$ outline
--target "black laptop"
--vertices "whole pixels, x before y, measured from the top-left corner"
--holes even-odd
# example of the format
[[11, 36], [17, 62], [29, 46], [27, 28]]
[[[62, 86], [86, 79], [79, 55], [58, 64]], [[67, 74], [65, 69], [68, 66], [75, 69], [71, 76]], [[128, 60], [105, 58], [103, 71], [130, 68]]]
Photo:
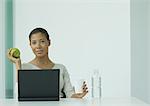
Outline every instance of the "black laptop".
[[26, 70], [22, 69], [24, 70], [18, 70], [18, 101], [59, 101], [59, 69], [30, 69]]

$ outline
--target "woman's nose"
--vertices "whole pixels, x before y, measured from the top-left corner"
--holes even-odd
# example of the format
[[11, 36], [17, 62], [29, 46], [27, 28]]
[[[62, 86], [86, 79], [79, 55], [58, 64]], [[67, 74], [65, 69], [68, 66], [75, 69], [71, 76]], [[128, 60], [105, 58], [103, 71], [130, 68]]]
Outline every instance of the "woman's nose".
[[36, 45], [37, 48], [41, 47], [41, 45], [39, 41]]

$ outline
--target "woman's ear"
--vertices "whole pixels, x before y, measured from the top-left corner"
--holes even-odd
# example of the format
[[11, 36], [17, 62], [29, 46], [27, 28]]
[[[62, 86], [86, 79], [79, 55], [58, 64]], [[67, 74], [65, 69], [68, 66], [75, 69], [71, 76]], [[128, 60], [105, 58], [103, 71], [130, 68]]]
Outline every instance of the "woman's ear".
[[48, 46], [52, 45], [51, 44], [51, 40], [48, 40]]
[[29, 38], [29, 44], [31, 47], [31, 40]]

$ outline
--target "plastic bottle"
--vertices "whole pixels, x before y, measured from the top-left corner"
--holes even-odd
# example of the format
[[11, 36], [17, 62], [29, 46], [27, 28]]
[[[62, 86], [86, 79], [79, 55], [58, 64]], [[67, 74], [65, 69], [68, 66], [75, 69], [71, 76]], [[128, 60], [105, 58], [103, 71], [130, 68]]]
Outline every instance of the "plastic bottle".
[[92, 93], [92, 98], [101, 98], [101, 78], [100, 73], [98, 69], [94, 69], [96, 70], [93, 70], [92, 79], [91, 77], [92, 90], [90, 91], [92, 91], [91, 95]]

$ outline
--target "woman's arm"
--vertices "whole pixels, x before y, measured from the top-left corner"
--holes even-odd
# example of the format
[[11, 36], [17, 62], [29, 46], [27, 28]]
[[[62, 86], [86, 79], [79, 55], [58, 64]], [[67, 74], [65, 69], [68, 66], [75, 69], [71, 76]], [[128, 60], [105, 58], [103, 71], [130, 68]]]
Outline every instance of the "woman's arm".
[[16, 64], [16, 70], [22, 69], [21, 68], [21, 59], [20, 58], [16, 61], [15, 66]]
[[16, 58], [11, 55], [10, 53], [10, 49], [8, 49], [7, 54], [7, 58], [12, 62], [15, 64], [17, 72], [17, 79], [18, 77], [18, 70], [21, 69], [21, 59], [20, 58]]
[[88, 92], [88, 88], [86, 82], [85, 84], [85, 80], [83, 83], [82, 88], [83, 89], [81, 93], [75, 93], [75, 92], [70, 81], [69, 73], [68, 73], [66, 68], [64, 66], [63, 72], [64, 70], [64, 91], [67, 97], [76, 98], [83, 98]]
[[63, 66], [63, 79], [64, 81], [63, 90], [67, 98], [70, 98], [72, 95], [73, 93], [74, 95], [75, 91], [71, 83], [69, 74], [65, 66]]

